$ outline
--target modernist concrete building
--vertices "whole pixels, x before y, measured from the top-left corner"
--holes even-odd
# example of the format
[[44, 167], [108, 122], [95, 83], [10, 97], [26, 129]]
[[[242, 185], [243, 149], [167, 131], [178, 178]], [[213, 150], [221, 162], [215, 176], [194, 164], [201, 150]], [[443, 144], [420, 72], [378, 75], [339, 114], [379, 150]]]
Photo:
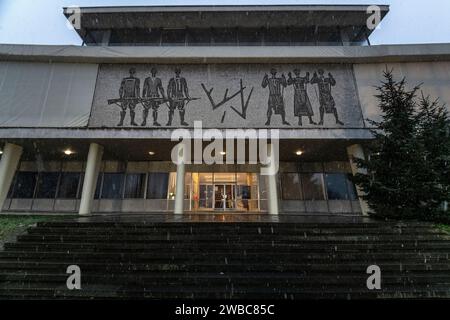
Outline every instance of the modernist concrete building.
[[[266, 214], [339, 214], [362, 215], [366, 209], [349, 177], [357, 171], [351, 158], [364, 156], [364, 147], [372, 138], [367, 118], [375, 119], [379, 116], [374, 86], [378, 84], [386, 67], [393, 68], [396, 76], [406, 76], [411, 84], [423, 83], [425, 92], [450, 103], [450, 45], [390, 45], [370, 46], [367, 6], [306, 6], [97, 7], [82, 8], [78, 31], [84, 46], [54, 46], [0, 45], [0, 138], [2, 145], [0, 172], [0, 204], [3, 212], [105, 213], [194, 212], [248, 212]], [[246, 135], [237, 129], [278, 129], [280, 171], [275, 175], [260, 175], [260, 164], [240, 163], [234, 154], [235, 164], [173, 164], [170, 153], [176, 144], [171, 138], [172, 131], [181, 127], [192, 133], [195, 121], [201, 121], [204, 129], [234, 129], [242, 140]], [[388, 13], [388, 6], [381, 6], [381, 18]], [[70, 19], [73, 11], [65, 8], [64, 14]], [[223, 158], [234, 151], [225, 148]]]

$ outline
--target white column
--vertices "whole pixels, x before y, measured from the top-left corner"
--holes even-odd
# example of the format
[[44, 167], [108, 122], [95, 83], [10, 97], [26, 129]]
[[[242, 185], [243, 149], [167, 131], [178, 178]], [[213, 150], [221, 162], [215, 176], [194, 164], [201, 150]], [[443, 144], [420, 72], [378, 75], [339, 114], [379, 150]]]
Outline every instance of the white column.
[[13, 179], [18, 166], [23, 149], [22, 147], [11, 143], [6, 143], [4, 147], [3, 152], [0, 163], [0, 212], [1, 212]]
[[178, 148], [177, 153], [177, 160], [176, 183], [176, 191], [175, 195], [174, 214], [183, 214], [184, 208], [184, 195], [185, 173], [185, 152], [184, 150], [185, 146], [181, 143], [176, 147]]
[[268, 190], [267, 189], [268, 195], [268, 213], [274, 215], [278, 215], [279, 212], [278, 207], [278, 196], [277, 179], [278, 165], [276, 164], [277, 158], [274, 153], [273, 147], [270, 143], [268, 146], [268, 152], [270, 163], [268, 166], [267, 184]]
[[[364, 151], [361, 145], [360, 144], [356, 144], [347, 147], [347, 153], [349, 160], [353, 176], [354, 175], [358, 173], [365, 173], [367, 172], [363, 169], [359, 169], [354, 159], [357, 158], [361, 159], [365, 159]], [[367, 202], [361, 197], [365, 194], [364, 193], [360, 187], [356, 186], [357, 194], [360, 204], [363, 216], [364, 215], [368, 215], [369, 209]]]
[[84, 179], [81, 198], [79, 212], [80, 215], [89, 214], [91, 213], [93, 200], [97, 183], [97, 180], [100, 168], [102, 158], [103, 154], [103, 147], [95, 143], [91, 143], [89, 149]]

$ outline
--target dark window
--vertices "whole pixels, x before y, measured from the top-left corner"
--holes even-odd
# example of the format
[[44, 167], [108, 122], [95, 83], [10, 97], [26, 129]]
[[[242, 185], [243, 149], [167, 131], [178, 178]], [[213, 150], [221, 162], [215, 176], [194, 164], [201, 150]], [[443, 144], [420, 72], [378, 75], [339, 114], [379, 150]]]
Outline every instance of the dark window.
[[206, 29], [188, 29], [187, 32], [187, 40], [189, 45], [195, 46], [195, 45], [199, 46], [206, 45], [210, 45], [211, 43], [211, 31], [212, 30], [204, 28]]
[[216, 28], [218, 29], [213, 29], [213, 33], [212, 31], [213, 37], [214, 45], [218, 46], [237, 45], [237, 30], [234, 28], [227, 29], [223, 28]]
[[15, 175], [13, 180], [8, 191], [7, 198], [12, 198], [15, 184], [17, 179], [17, 175]]
[[122, 173], [104, 173], [101, 197], [103, 199], [122, 199], [124, 174]]
[[314, 27], [305, 27], [303, 28], [293, 28], [290, 30], [291, 40], [291, 45], [315, 45], [316, 42], [315, 29]]
[[185, 45], [186, 41], [186, 30], [184, 29], [166, 29], [162, 31], [162, 45]]
[[347, 183], [347, 178], [346, 174], [338, 173], [326, 173], [325, 176], [326, 186], [327, 188], [328, 200], [350, 200]]
[[323, 28], [319, 28], [318, 37], [318, 42], [323, 45], [341, 45], [341, 39], [340, 32], [338, 28], [333, 28], [321, 27]]
[[[103, 177], [103, 173], [99, 173], [98, 176], [96, 185], [96, 189], [94, 195], [94, 199], [98, 199], [100, 198], [101, 188]], [[84, 181], [84, 175], [82, 180]]]
[[58, 198], [69, 199], [73, 199], [77, 198], [78, 191], [80, 180], [80, 173], [76, 172], [65, 172], [61, 174], [61, 176], [60, 183], [58, 193]]
[[47, 199], [51, 199], [55, 198], [58, 182], [59, 176], [59, 172], [43, 172], [39, 174], [36, 198]]
[[322, 173], [301, 173], [301, 180], [303, 188], [304, 200], [325, 200], [324, 195], [323, 177]]
[[301, 192], [301, 184], [299, 175], [296, 173], [284, 173], [286, 174], [282, 174], [282, 198], [285, 200], [302, 200], [303, 198]]
[[167, 195], [169, 178], [169, 173], [165, 172], [161, 172], [157, 173], [149, 173], [147, 187], [147, 198], [150, 199], [167, 199]]
[[110, 40], [110, 45], [128, 45], [132, 46], [147, 45], [159, 46], [161, 41], [161, 31], [157, 28], [146, 29], [142, 28], [134, 28], [132, 29], [113, 29], [111, 33]]
[[263, 33], [261, 29], [245, 28], [238, 30], [238, 37], [239, 45], [242, 46], [258, 46], [262, 45], [262, 41]]
[[143, 198], [144, 194], [145, 180], [145, 174], [126, 174], [124, 198]]
[[356, 200], [358, 199], [355, 185], [351, 179], [351, 174], [347, 174], [346, 176], [347, 180], [347, 183], [349, 195], [350, 200]]
[[265, 37], [265, 45], [286, 45], [286, 46], [290, 45], [290, 30], [287, 28], [270, 28], [266, 30]]
[[33, 198], [35, 187], [36, 186], [37, 174], [36, 172], [19, 172], [17, 175], [13, 194], [12, 198]]

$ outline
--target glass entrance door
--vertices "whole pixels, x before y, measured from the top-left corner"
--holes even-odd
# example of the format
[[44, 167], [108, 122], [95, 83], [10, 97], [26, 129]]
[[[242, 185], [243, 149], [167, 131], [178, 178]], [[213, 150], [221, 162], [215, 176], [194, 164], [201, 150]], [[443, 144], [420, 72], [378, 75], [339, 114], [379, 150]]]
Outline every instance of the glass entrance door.
[[233, 210], [235, 207], [235, 186], [230, 184], [215, 184], [215, 189], [214, 187], [215, 194], [214, 210]]
[[237, 173], [199, 173], [193, 172], [190, 181], [192, 185], [188, 187], [191, 193], [187, 198], [191, 199], [192, 210], [207, 211], [243, 211], [252, 212], [260, 210], [259, 185], [259, 180], [256, 174], [243, 172]]

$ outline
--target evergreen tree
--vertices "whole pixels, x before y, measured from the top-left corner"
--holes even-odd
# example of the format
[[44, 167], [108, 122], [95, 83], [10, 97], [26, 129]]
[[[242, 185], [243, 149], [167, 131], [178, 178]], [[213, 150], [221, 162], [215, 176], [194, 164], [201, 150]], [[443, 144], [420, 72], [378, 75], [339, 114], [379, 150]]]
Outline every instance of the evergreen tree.
[[419, 209], [418, 203], [421, 197], [420, 188], [424, 166], [421, 160], [422, 146], [416, 138], [416, 132], [418, 125], [418, 119], [415, 113], [416, 104], [415, 99], [419, 86], [407, 91], [405, 79], [398, 81], [394, 80], [392, 71], [385, 70], [384, 75], [384, 80], [377, 90], [377, 97], [382, 114], [382, 121], [368, 121], [377, 128], [372, 130], [375, 139], [368, 149], [368, 157], [364, 160], [357, 160], [359, 167], [364, 169], [368, 174], [359, 174], [355, 176], [355, 181], [365, 193], [365, 198], [374, 216], [401, 219], [408, 219], [417, 217]]
[[429, 96], [425, 97], [423, 93], [419, 103], [419, 109], [417, 115], [418, 126], [417, 137], [420, 143], [425, 151], [423, 157], [428, 176], [423, 185], [422, 214], [422, 219], [426, 220], [447, 222], [450, 221], [450, 211], [448, 211], [448, 203], [450, 199], [450, 122], [447, 111], [444, 105], [440, 104], [438, 100], [431, 101]]

